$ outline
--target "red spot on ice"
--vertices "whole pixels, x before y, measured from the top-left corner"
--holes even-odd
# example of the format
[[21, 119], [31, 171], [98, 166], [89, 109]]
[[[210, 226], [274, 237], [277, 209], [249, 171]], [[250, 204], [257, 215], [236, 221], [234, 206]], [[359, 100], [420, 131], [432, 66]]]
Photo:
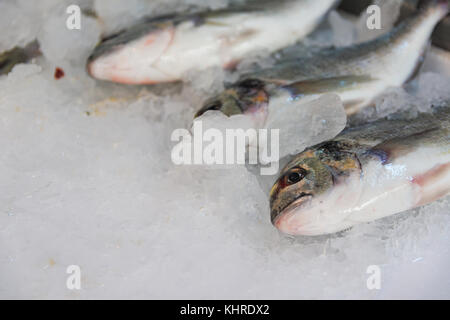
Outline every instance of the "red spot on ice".
[[62, 69], [58, 67], [55, 70], [54, 76], [56, 80], [58, 80], [64, 77], [65, 74], [63, 69]]

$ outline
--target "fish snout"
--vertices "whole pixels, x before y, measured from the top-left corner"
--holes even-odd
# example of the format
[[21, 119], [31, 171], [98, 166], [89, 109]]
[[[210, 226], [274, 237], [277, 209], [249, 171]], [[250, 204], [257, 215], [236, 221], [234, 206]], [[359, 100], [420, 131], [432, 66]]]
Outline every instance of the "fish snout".
[[302, 209], [313, 197], [309, 194], [302, 194], [301, 196], [291, 203], [283, 208], [276, 207], [276, 205], [272, 206], [271, 213], [271, 222], [277, 229], [283, 233], [291, 235], [296, 235], [300, 234], [302, 226], [304, 223], [303, 218]]

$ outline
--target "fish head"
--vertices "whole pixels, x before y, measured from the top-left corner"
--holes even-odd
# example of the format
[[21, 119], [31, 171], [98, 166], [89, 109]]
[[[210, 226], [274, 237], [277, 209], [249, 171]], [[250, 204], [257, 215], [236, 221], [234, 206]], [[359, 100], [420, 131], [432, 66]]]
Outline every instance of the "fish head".
[[162, 25], [148, 29], [143, 25], [119, 33], [103, 39], [96, 47], [87, 62], [87, 70], [90, 75], [97, 79], [127, 84], [153, 84], [163, 82], [168, 82], [176, 80], [170, 75], [158, 69], [157, 64], [168, 48], [170, 46], [174, 36], [174, 28], [170, 25]]
[[278, 179], [271, 190], [270, 195], [271, 220], [275, 227], [285, 234], [294, 235], [316, 235], [335, 232], [348, 228], [346, 220], [347, 214], [344, 208], [348, 205], [352, 205], [360, 190], [359, 179], [361, 172], [361, 167], [356, 154], [341, 150], [340, 142], [331, 141], [306, 150], [298, 155], [282, 170]]
[[231, 86], [214, 98], [207, 100], [203, 107], [196, 113], [195, 118], [199, 117], [208, 111], [220, 111], [228, 117], [239, 114], [248, 114], [254, 117], [265, 118], [267, 115], [267, 109], [269, 100], [269, 96], [266, 90], [266, 86], [263, 81], [255, 79], [246, 79]]

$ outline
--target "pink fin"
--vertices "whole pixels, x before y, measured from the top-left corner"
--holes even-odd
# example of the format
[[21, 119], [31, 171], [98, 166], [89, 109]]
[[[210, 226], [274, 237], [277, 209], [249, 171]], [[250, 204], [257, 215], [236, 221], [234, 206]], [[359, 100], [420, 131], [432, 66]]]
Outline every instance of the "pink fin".
[[412, 181], [420, 187], [422, 191], [422, 196], [416, 206], [420, 206], [429, 203], [438, 199], [444, 196], [450, 192], [450, 162], [445, 164], [437, 165], [423, 174], [414, 177]]

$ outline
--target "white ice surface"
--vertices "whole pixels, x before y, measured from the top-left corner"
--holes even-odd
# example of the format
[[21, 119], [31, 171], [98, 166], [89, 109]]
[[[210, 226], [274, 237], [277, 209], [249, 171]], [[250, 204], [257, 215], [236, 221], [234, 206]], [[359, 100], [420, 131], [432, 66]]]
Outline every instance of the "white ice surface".
[[[99, 83], [87, 77], [79, 62], [70, 63], [64, 78], [56, 81], [53, 77], [55, 62], [45, 57], [32, 64], [17, 66], [9, 76], [0, 77], [0, 258], [0, 298], [254, 298], [450, 298], [449, 266], [450, 204], [447, 198], [422, 208], [356, 227], [340, 235], [293, 239], [280, 235], [269, 223], [267, 188], [261, 189], [258, 178], [244, 167], [227, 170], [207, 170], [200, 166], [174, 166], [170, 160], [170, 135], [174, 129], [189, 127], [201, 95], [209, 91], [187, 86], [177, 93], [165, 89], [156, 94], [147, 89]], [[71, 291], [66, 288], [66, 267], [79, 264], [82, 274], [81, 291]], [[381, 266], [381, 290], [367, 290], [367, 267], [374, 264]], [[81, 37], [67, 57], [76, 57], [75, 51], [83, 55], [93, 39]], [[428, 82], [439, 76], [431, 73]]]
[[[27, 19], [28, 17], [14, 1], [4, 1], [0, 2], [0, 11], [3, 17], [9, 17], [9, 19], [2, 19], [0, 23], [3, 31], [0, 34], [0, 51], [8, 50], [16, 46], [24, 46], [35, 39], [37, 31], [28, 23]], [[4, 31], [8, 29], [8, 33]]]

